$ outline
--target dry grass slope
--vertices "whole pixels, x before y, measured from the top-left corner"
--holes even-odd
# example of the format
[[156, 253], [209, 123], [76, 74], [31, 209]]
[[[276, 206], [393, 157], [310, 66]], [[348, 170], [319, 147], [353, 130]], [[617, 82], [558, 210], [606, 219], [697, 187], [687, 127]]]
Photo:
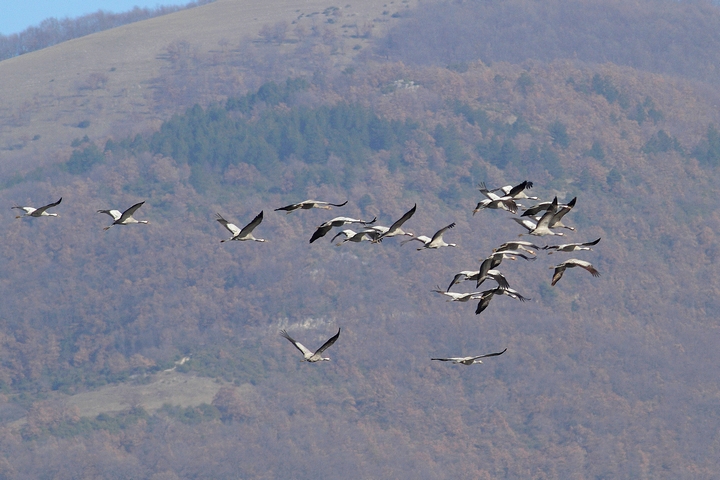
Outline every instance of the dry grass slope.
[[[140, 407], [149, 412], [153, 412], [168, 404], [185, 408], [204, 404], [210, 404], [220, 388], [227, 384], [205, 377], [199, 377], [178, 372], [162, 372], [152, 376], [150, 383], [138, 385], [128, 384], [109, 385], [90, 392], [85, 392], [70, 396], [59, 394], [55, 395], [51, 400], [59, 405], [62, 410], [70, 409], [75, 411], [79, 417], [85, 417], [94, 418], [103, 413], [111, 414], [129, 410], [135, 407]], [[8, 424], [11, 429], [21, 428], [26, 422], [25, 417]], [[242, 388], [232, 386], [237, 392], [241, 392]]]
[[[224, 45], [235, 46], [242, 38], [256, 38], [262, 27], [284, 21], [290, 25], [297, 20], [311, 26], [320, 21], [316, 15], [334, 6], [341, 11], [346, 22], [362, 25], [376, 24], [378, 29], [394, 12], [414, 6], [417, 0], [388, 2], [381, 0], [366, 0], [352, 4], [338, 5], [332, 0], [218, 0], [213, 3], [101, 32], [0, 62], [0, 151], [0, 176], [15, 172], [22, 159], [23, 171], [68, 158], [70, 140], [87, 135], [92, 139], [102, 139], [112, 135], [125, 135], [158, 125], [162, 120], [152, 107], [152, 79], [157, 77], [166, 60], [167, 47], [175, 42], [186, 42], [200, 54], [219, 49]], [[27, 158], [29, 154], [36, 159], [28, 166]], [[82, 122], [87, 122], [87, 128], [77, 128]]]

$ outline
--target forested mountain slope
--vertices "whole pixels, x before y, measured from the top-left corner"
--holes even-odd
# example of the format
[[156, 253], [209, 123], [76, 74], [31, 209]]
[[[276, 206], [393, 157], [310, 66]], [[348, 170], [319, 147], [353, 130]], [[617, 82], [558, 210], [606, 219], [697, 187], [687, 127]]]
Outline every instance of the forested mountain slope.
[[[484, 63], [475, 58], [453, 66], [395, 62], [362, 52], [340, 67], [328, 59], [343, 52], [335, 37], [311, 34], [294, 44], [242, 43], [222, 59], [196, 54], [193, 68], [179, 62], [154, 80], [167, 93], [152, 98], [159, 109], [180, 106], [171, 118], [139, 134], [68, 139], [68, 154], [31, 172], [5, 177], [0, 203], [40, 204], [63, 198], [55, 218], [5, 218], [0, 247], [0, 375], [3, 398], [0, 472], [11, 478], [23, 475], [212, 478], [406, 477], [421, 478], [715, 478], [718, 474], [718, 386], [717, 258], [720, 220], [714, 209], [720, 154], [718, 90], [710, 84], [590, 59]], [[492, 249], [524, 232], [506, 211], [484, 210], [473, 215], [479, 181], [493, 187], [532, 180], [530, 195], [578, 203], [563, 221], [577, 229], [558, 239], [534, 238], [541, 245], [602, 239], [590, 252], [538, 254], [536, 261], [505, 260], [499, 268], [528, 302], [496, 297], [482, 314], [474, 315], [475, 303], [449, 303], [431, 289], [446, 288], [455, 272], [475, 268]], [[210, 404], [145, 409], [140, 399], [127, 412], [89, 416], [66, 402], [67, 396], [102, 391], [104, 385], [136, 385], [154, 381], [173, 367], [182, 375], [216, 378], [221, 386]], [[395, 238], [334, 246], [328, 236], [310, 244], [309, 238], [321, 222], [342, 215], [390, 224], [415, 204], [418, 211], [403, 228], [425, 236], [454, 221], [444, 239], [459, 246], [424, 252]], [[213, 218], [216, 211], [241, 227], [263, 210], [265, 218], [254, 233], [268, 242], [219, 242], [230, 235]], [[333, 360], [308, 365], [279, 333], [282, 328], [310, 348], [316, 348], [341, 327], [341, 337], [326, 353]], [[150, 225], [113, 226], [97, 209], [123, 208], [144, 200], [135, 216]], [[572, 256], [588, 260], [601, 272], [600, 278], [572, 268], [551, 288], [552, 266]], [[348, 205], [328, 211], [275, 212], [275, 208], [309, 197]], [[507, 347], [506, 353], [474, 367], [433, 362], [429, 358], [498, 352]], [[257, 88], [236, 90], [211, 101], [212, 86], [240, 72]], [[468, 281], [453, 290], [472, 291]]]

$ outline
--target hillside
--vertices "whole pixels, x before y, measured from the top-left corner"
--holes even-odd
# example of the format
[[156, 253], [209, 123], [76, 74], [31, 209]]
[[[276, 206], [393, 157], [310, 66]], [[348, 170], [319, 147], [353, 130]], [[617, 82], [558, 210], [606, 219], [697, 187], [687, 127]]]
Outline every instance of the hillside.
[[[38, 205], [63, 198], [53, 218], [3, 219], [0, 291], [0, 473], [9, 478], [35, 477], [210, 478], [716, 478], [720, 472], [718, 437], [720, 397], [717, 304], [720, 217], [714, 210], [720, 160], [720, 93], [714, 83], [634, 66], [559, 57], [512, 62], [471, 56], [443, 65], [422, 54], [398, 62], [387, 49], [391, 39], [435, 4], [393, 15], [383, 4], [375, 15], [390, 18], [375, 35], [353, 35], [348, 11], [323, 10], [307, 19], [323, 26], [283, 38], [271, 21], [253, 26], [261, 36], [227, 46], [181, 49], [143, 76], [156, 91], [143, 105], [127, 105], [128, 113], [98, 109], [86, 129], [58, 129], [51, 149], [51, 132], [22, 148], [2, 151], [0, 202]], [[535, 183], [527, 194], [577, 204], [563, 221], [575, 229], [558, 238], [526, 238], [541, 246], [602, 239], [591, 251], [566, 254], [537, 249], [536, 260], [505, 260], [499, 268], [526, 302], [498, 296], [477, 316], [475, 303], [447, 302], [432, 289], [445, 289], [456, 272], [474, 268], [499, 245], [524, 233], [508, 211], [472, 210], [481, 197], [476, 184], [513, 185], [527, 179]], [[333, 246], [331, 233], [312, 244], [308, 241], [320, 222], [342, 215], [389, 225], [415, 204], [418, 211], [402, 228], [422, 236], [455, 222], [444, 238], [458, 247], [417, 252], [418, 241], [401, 246], [398, 238]], [[333, 360], [308, 365], [279, 333], [282, 328], [310, 348], [316, 348], [341, 327], [341, 338], [325, 352]], [[219, 242], [230, 235], [214, 218], [216, 211], [241, 227], [263, 210], [264, 219], [254, 233], [268, 242]], [[151, 224], [112, 227], [98, 209], [123, 208], [144, 200], [135, 217]], [[601, 276], [574, 268], [551, 287], [552, 267], [571, 256], [591, 261]], [[274, 209], [309, 197], [348, 205], [339, 208], [283, 213]], [[232, 2], [218, 2], [195, 9], [198, 25], [221, 23]], [[433, 362], [430, 358], [498, 352], [508, 350], [473, 367]], [[3, 135], [43, 124], [41, 107], [24, 126], [3, 125]], [[693, 18], [695, 5], [674, 11], [680, 20]], [[633, 8], [646, 13], [658, 3], [646, 0]], [[471, 291], [475, 285], [465, 281], [452, 290]], [[16, 71], [14, 65], [1, 62], [0, 72]], [[98, 89], [103, 103], [113, 89]], [[538, 43], [549, 39], [536, 27]]]
[[[262, 28], [283, 25], [288, 31], [286, 42], [293, 45], [298, 27], [307, 32], [319, 26], [336, 27], [337, 35], [350, 41], [347, 54], [355, 52], [351, 46], [367, 44], [366, 38], [349, 38], [358, 32], [381, 32], [392, 13], [413, 6], [412, 2], [397, 2], [397, 6], [383, 7], [386, 2], [378, 0], [365, 1], [339, 9], [331, 1], [280, 1], [271, 3], [257, 0], [218, 0], [213, 3], [135, 23], [69, 41], [41, 50], [0, 62], [0, 96], [4, 99], [0, 111], [0, 147], [5, 160], [3, 164], [24, 165], [26, 173], [36, 167], [54, 163], [70, 154], [70, 140], [88, 135], [91, 139], [127, 135], [158, 127], [161, 121], [177, 109], [177, 105], [159, 105], [155, 97], [165, 94], [155, 82], [163, 70], [174, 68], [179, 60], [199, 68], [200, 58], [217, 66], [229, 54], [238, 55], [237, 44], [244, 39], [262, 39], [258, 35]], [[217, 90], [204, 92], [202, 101], [221, 98], [235, 91], [259, 86], [245, 80], [242, 75], [235, 75]], [[343, 21], [343, 26], [326, 23], [331, 14]]]
[[157, 6], [153, 9], [136, 7], [127, 12], [115, 13], [100, 10], [74, 18], [67, 17], [60, 19], [53, 17], [46, 18], [37, 25], [31, 26], [17, 33], [6, 35], [0, 34], [0, 61], [20, 55], [45, 48], [73, 39], [124, 25], [208, 3], [213, 0], [203, 0], [196, 2], [190, 2], [181, 6]]

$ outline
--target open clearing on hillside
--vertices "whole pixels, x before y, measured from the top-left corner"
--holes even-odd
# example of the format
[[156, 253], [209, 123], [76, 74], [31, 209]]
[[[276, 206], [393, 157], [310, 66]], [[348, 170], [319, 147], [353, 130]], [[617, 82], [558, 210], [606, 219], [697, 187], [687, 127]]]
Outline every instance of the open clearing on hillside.
[[123, 384], [104, 387], [95, 391], [78, 394], [66, 398], [61, 402], [68, 408], [76, 407], [80, 416], [85, 417], [93, 417], [103, 413], [111, 413], [125, 411], [133, 407], [139, 406], [148, 411], [154, 411], [166, 404], [176, 405], [184, 407], [195, 406], [205, 403], [210, 404], [218, 391], [224, 384], [211, 378], [193, 376], [173, 371], [159, 373], [153, 376], [151, 383], [141, 385]]
[[[149, 383], [137, 385], [129, 383], [105, 386], [93, 391], [67, 396], [63, 395], [55, 398], [56, 406], [64, 410], [74, 410], [79, 417], [85, 417], [94, 418], [103, 413], [112, 414], [130, 410], [135, 407], [140, 407], [149, 412], [154, 412], [166, 404], [185, 408], [204, 404], [211, 404], [220, 388], [228, 386], [235, 388], [236, 392], [241, 395], [248, 390], [249, 386], [236, 387], [221, 381], [206, 377], [200, 377], [174, 371], [159, 373], [151, 376]], [[27, 422], [24, 417], [11, 423], [12, 427], [19, 428]]]

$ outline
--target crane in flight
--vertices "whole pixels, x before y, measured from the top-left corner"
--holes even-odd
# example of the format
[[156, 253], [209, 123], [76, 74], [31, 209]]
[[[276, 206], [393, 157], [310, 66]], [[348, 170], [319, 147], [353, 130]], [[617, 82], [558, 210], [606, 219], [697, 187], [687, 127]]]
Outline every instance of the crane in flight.
[[349, 202], [347, 200], [340, 204], [334, 204], [332, 203], [314, 200], [306, 200], [301, 202], [292, 204], [282, 207], [276, 208], [275, 211], [286, 211], [287, 214], [299, 209], [308, 210], [313, 208], [317, 208], [330, 210], [332, 206], [337, 207], [341, 207], [347, 204]]
[[462, 357], [436, 358], [430, 358], [433, 360], [448, 362], [452, 362], [454, 364], [460, 364], [467, 365], [480, 364], [484, 363], [479, 359], [495, 356], [501, 355], [506, 352], [507, 348], [500, 352], [481, 355], [476, 356]]
[[106, 210], [98, 210], [97, 213], [104, 213], [112, 217], [115, 221], [110, 225], [104, 228], [106, 231], [114, 225], [144, 224], [150, 223], [146, 220], [136, 220], [133, 215], [144, 203], [144, 201], [135, 204], [123, 212], [114, 209]]
[[241, 229], [234, 224], [229, 222], [218, 213], [216, 213], [216, 220], [224, 226], [233, 236], [230, 238], [221, 240], [221, 243], [232, 240], [241, 241], [245, 241], [250, 240], [260, 242], [266, 242], [266, 240], [261, 238], [255, 238], [252, 234], [253, 230], [263, 221], [263, 211], [261, 211], [251, 222]]
[[567, 268], [577, 267], [581, 267], [589, 272], [595, 277], [600, 276], [600, 273], [596, 270], [592, 264], [586, 261], [581, 260], [577, 259], [569, 259], [556, 266], [548, 267], [555, 269], [552, 277], [551, 286], [554, 286], [562, 277], [564, 273]]
[[20, 209], [26, 212], [22, 215], [17, 215], [16, 218], [20, 218], [28, 216], [31, 217], [52, 216], [56, 217], [59, 215], [56, 213], [48, 213], [45, 211], [60, 204], [62, 200], [62, 196], [58, 201], [38, 208], [27, 206], [21, 206], [15, 205], [10, 209]]
[[401, 242], [401, 246], [411, 241], [416, 240], [421, 242], [425, 245], [417, 249], [419, 251], [425, 249], [436, 249], [449, 246], [456, 247], [456, 243], [447, 243], [442, 239], [443, 235], [447, 230], [455, 227], [456, 223], [452, 223], [439, 230], [434, 234], [432, 238], [422, 235], [416, 237], [412, 237], [409, 239]]
[[280, 330], [280, 335], [292, 343], [303, 355], [304, 361], [312, 363], [320, 361], [330, 361], [330, 358], [322, 357], [322, 353], [336, 342], [339, 337], [341, 328], [339, 328], [337, 333], [329, 339], [319, 348], [314, 352], [311, 351], [302, 344], [293, 339], [285, 330]]

